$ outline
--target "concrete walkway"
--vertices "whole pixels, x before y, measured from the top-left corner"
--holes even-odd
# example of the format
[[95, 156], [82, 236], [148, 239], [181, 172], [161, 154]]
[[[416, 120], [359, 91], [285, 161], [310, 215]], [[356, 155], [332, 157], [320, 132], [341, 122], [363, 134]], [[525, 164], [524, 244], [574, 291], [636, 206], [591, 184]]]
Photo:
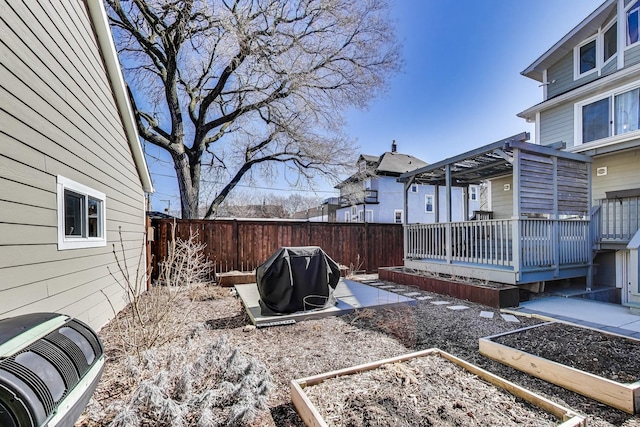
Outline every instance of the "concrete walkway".
[[640, 339], [640, 316], [631, 313], [628, 307], [616, 304], [607, 303], [585, 299], [558, 297], [553, 296], [520, 303], [520, 307], [511, 310], [503, 310], [516, 314], [523, 313], [539, 315], [592, 328]]

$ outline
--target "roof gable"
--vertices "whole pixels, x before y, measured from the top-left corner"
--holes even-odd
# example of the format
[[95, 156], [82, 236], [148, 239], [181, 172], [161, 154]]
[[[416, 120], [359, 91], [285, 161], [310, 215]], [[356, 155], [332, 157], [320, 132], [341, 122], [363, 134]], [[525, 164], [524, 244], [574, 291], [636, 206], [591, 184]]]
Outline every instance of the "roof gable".
[[427, 163], [413, 156], [395, 152], [386, 152], [381, 156], [376, 172], [380, 174], [400, 174], [414, 170], [421, 167], [427, 166]]
[[543, 71], [558, 61], [568, 53], [572, 51], [575, 46], [590, 36], [596, 33], [601, 26], [606, 23], [607, 18], [616, 10], [617, 0], [606, 0], [592, 13], [575, 27], [559, 41], [524, 70], [520, 74], [543, 83]]

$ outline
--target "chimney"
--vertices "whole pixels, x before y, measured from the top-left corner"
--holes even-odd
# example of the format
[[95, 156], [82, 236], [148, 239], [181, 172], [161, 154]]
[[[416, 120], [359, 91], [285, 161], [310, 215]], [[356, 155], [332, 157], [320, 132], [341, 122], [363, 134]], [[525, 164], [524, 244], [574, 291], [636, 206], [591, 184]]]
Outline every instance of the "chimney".
[[394, 153], [397, 151], [397, 145], [395, 140], [392, 141], [391, 152]]

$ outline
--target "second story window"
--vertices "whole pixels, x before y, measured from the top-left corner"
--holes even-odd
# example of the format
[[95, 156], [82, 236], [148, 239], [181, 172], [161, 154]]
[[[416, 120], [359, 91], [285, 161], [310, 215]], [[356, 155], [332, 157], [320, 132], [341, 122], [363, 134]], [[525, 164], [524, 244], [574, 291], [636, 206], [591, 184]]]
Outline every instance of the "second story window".
[[478, 199], [478, 187], [476, 186], [470, 186], [469, 188], [470, 194], [469, 192], [469, 197], [471, 201], [477, 201]]
[[596, 39], [594, 39], [578, 47], [577, 53], [578, 75], [579, 77], [592, 71], [596, 69], [597, 64], [596, 63], [597, 58], [596, 51]]
[[605, 29], [603, 39], [603, 59], [605, 63], [611, 58], [617, 53], [617, 23], [615, 22], [607, 29]]
[[411, 193], [418, 193], [418, 185], [416, 184], [412, 184], [410, 188]]
[[359, 171], [360, 173], [364, 173], [367, 169], [367, 167], [366, 160], [361, 160], [358, 164]]
[[616, 21], [614, 19], [597, 30], [596, 34], [583, 41], [574, 48], [574, 80], [580, 79], [593, 73], [600, 73], [605, 65], [615, 58], [618, 50], [618, 26]]
[[618, 135], [636, 131], [640, 129], [640, 88], [637, 87], [616, 92], [611, 92], [604, 97], [589, 100], [576, 105], [577, 122], [580, 126], [576, 139], [578, 143], [587, 143]]
[[434, 212], [434, 199], [433, 195], [426, 195], [425, 198], [425, 212], [430, 213]]

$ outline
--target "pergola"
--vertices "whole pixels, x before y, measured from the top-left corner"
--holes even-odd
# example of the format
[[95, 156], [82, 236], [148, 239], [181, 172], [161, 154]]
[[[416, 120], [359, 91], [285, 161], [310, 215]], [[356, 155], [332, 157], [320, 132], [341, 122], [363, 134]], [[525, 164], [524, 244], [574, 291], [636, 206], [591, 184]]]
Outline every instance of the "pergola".
[[[562, 278], [585, 276], [590, 279], [592, 261], [590, 236], [591, 176], [591, 157], [565, 151], [562, 143], [545, 146], [528, 143], [529, 133], [522, 133], [404, 174], [399, 179], [405, 186], [405, 265], [409, 267], [513, 284], [529, 283]], [[451, 197], [453, 187], [461, 187], [511, 175], [512, 210], [502, 219], [486, 219], [472, 221], [452, 222]], [[436, 205], [440, 204], [438, 187], [445, 187], [445, 218], [436, 217], [435, 224], [411, 224], [407, 193], [412, 183], [436, 185]], [[465, 218], [469, 218], [466, 206]]]

